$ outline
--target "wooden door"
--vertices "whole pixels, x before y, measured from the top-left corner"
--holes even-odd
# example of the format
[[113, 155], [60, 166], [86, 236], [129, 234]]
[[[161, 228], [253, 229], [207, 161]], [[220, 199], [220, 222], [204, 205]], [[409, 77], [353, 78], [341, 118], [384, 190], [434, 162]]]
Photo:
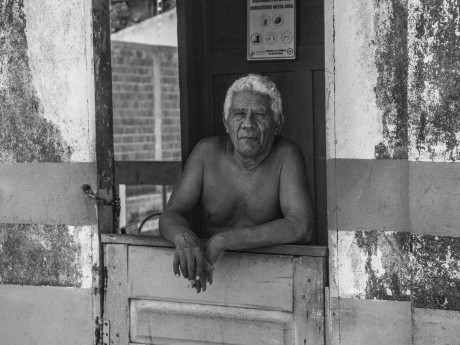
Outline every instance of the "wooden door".
[[308, 186], [312, 194], [316, 212], [316, 225], [315, 244], [327, 244], [326, 211], [325, 154], [324, 64], [324, 8], [322, 0], [297, 0], [297, 21], [298, 53], [297, 59], [293, 61], [267, 61], [247, 62], [246, 55], [247, 2], [243, 0], [198, 0], [196, 1], [178, 1], [179, 58], [180, 70], [181, 101], [182, 151], [184, 163], [196, 143], [204, 137], [225, 134], [221, 116], [226, 91], [234, 80], [249, 73], [257, 73], [269, 76], [279, 87], [283, 101], [283, 108], [286, 120], [281, 134], [296, 142], [301, 148], [305, 156], [308, 178]]
[[227, 253], [216, 265], [213, 284], [204, 292], [197, 294], [195, 290], [186, 287], [187, 280], [173, 276], [172, 267], [174, 251], [168, 242], [154, 237], [144, 238], [137, 236], [103, 235], [104, 249], [108, 275], [104, 318], [110, 325], [110, 344], [116, 345], [139, 344], [172, 344], [211, 345], [215, 344], [250, 345], [256, 344], [297, 345], [324, 344], [324, 315], [325, 247], [280, 246], [248, 253], [235, 252]]

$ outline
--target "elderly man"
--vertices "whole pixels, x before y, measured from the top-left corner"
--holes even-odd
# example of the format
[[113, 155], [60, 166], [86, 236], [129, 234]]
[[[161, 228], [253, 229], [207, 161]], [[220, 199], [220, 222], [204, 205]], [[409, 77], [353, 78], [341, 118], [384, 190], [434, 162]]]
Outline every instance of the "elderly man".
[[[227, 92], [224, 106], [223, 121], [228, 136], [206, 138], [199, 142], [189, 157], [182, 180], [173, 193], [160, 220], [160, 231], [163, 237], [177, 245], [172, 270], [179, 277], [179, 266], [182, 274], [199, 292], [206, 289], [206, 282], [212, 283], [212, 272], [214, 264], [225, 250], [235, 250], [289, 243], [309, 243], [312, 238], [313, 213], [308, 189], [303, 156], [297, 145], [287, 139], [277, 135], [283, 126], [282, 102], [275, 84], [266, 77], [251, 74], [234, 82]], [[200, 241], [188, 220], [191, 213], [200, 204], [207, 242]]]

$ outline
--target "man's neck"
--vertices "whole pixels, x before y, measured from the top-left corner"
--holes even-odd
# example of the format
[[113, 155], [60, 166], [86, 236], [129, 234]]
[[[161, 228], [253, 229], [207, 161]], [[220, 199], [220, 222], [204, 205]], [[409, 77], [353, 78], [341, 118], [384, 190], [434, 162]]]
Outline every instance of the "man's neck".
[[257, 169], [263, 162], [268, 156], [270, 154], [271, 150], [266, 150], [268, 151], [264, 153], [259, 155], [249, 157], [240, 155], [234, 148], [232, 156], [234, 161], [239, 168], [245, 173], [252, 173], [256, 171]]

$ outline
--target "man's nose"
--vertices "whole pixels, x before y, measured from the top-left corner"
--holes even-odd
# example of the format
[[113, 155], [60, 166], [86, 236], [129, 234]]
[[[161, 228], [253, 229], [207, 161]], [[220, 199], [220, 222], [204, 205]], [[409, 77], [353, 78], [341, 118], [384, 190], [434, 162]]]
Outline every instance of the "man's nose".
[[252, 127], [254, 124], [254, 117], [253, 112], [249, 111], [248, 111], [245, 116], [242, 124], [243, 127]]

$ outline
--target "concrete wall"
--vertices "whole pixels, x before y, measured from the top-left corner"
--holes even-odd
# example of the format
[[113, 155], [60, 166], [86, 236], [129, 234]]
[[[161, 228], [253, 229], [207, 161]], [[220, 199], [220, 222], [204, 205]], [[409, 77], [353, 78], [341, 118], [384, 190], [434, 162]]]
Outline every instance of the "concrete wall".
[[94, 270], [97, 269], [98, 255], [97, 222], [95, 205], [80, 189], [85, 182], [96, 188], [95, 129], [95, 111], [91, 8], [87, 1], [81, 0], [66, 2], [55, 0], [0, 0], [0, 230], [0, 343], [5, 344], [93, 344], [98, 299], [93, 300]]
[[448, 0], [426, 1], [415, 0], [363, 1], [347, 1], [329, 0], [326, 4], [326, 53], [329, 246], [330, 250], [331, 344], [456, 344], [460, 336], [460, 234], [459, 226], [460, 188], [459, 140], [460, 136], [459, 100], [460, 90], [460, 36], [458, 3]]

